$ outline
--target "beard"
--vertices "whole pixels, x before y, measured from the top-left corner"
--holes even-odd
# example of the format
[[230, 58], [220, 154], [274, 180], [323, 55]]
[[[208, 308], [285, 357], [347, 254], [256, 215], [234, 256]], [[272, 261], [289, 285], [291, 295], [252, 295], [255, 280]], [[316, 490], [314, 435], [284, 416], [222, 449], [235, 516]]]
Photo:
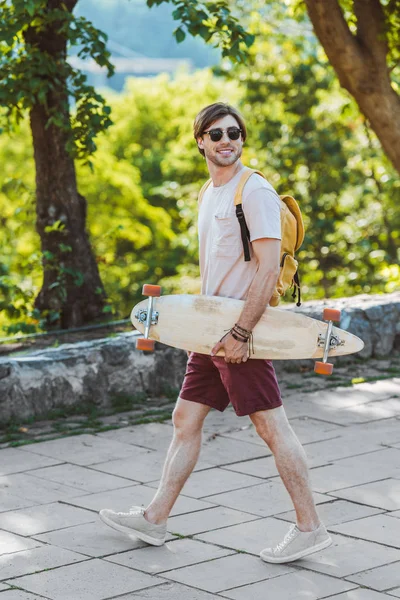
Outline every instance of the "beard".
[[221, 167], [226, 167], [230, 166], [236, 162], [240, 158], [242, 154], [242, 147], [237, 149], [233, 149], [232, 153], [229, 157], [224, 157], [216, 152], [210, 155], [209, 153], [205, 153], [205, 157], [211, 162], [215, 165]]

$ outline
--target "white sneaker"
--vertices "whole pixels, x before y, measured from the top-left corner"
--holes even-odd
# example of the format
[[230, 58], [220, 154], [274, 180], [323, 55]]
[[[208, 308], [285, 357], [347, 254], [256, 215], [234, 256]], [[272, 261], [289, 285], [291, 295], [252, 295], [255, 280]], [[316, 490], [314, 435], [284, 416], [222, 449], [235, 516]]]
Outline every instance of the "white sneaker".
[[103, 509], [98, 513], [102, 521], [111, 527], [126, 534], [130, 537], [135, 537], [152, 545], [159, 546], [165, 543], [166, 533], [166, 524], [154, 524], [147, 521], [144, 515], [145, 511], [143, 508], [135, 506], [131, 508], [129, 513], [117, 512], [107, 509]]
[[281, 543], [274, 548], [266, 548], [260, 554], [261, 559], [270, 563], [284, 563], [294, 561], [305, 556], [323, 549], [331, 545], [332, 540], [324, 525], [321, 524], [316, 530], [309, 532], [301, 532], [296, 525], [292, 526]]

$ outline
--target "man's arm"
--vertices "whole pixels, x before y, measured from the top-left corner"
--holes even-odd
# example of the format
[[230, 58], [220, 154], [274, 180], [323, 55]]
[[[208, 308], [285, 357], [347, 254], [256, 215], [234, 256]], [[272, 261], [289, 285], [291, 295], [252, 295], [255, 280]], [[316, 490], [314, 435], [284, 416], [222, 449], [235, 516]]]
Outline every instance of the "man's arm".
[[[258, 268], [250, 287], [247, 298], [237, 324], [245, 329], [252, 331], [264, 312], [265, 309], [269, 302], [275, 287], [279, 273], [280, 249], [280, 240], [269, 238], [261, 238], [252, 242], [253, 251], [258, 263]], [[222, 347], [225, 352], [225, 361], [230, 362], [239, 363], [248, 359], [248, 346], [247, 342], [240, 342], [234, 339], [230, 333], [222, 341], [217, 343], [212, 350], [211, 354], [215, 355]]]

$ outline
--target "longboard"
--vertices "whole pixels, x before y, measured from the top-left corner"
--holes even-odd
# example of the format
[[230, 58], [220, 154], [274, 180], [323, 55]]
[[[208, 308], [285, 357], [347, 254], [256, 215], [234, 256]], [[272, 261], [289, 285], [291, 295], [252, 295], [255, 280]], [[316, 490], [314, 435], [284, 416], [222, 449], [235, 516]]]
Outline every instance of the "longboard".
[[[154, 340], [173, 347], [205, 354], [209, 354], [216, 343], [238, 320], [244, 305], [244, 301], [224, 297], [197, 295], [166, 295], [141, 301], [132, 310], [131, 319], [134, 326], [150, 341]], [[344, 330], [334, 326], [331, 320], [327, 323], [298, 313], [277, 308], [267, 307], [253, 331], [254, 353], [249, 358], [256, 359], [286, 360], [291, 359], [323, 358], [326, 364], [326, 358], [360, 352], [365, 344], [360, 338]], [[329, 317], [334, 314], [335, 320], [340, 318], [340, 311], [327, 309]], [[141, 349], [151, 350], [151, 343], [142, 345]], [[223, 356], [223, 349], [217, 354]], [[146, 286], [153, 289], [158, 286]], [[149, 313], [150, 300], [152, 305]]]

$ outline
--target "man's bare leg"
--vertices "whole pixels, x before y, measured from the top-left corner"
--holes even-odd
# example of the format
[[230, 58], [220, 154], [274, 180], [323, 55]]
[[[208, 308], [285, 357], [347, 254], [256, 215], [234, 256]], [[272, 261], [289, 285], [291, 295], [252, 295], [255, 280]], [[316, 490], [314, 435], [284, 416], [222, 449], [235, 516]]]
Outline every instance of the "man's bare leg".
[[165, 523], [180, 492], [195, 466], [201, 449], [202, 429], [205, 418], [210, 410], [208, 406], [179, 398], [173, 413], [174, 435], [168, 451], [158, 489], [153, 499], [145, 511], [145, 518], [150, 522], [157, 524]]
[[315, 505], [310, 484], [309, 473], [304, 450], [288, 421], [283, 406], [273, 409], [253, 413], [250, 417], [256, 428], [257, 433], [267, 444], [273, 453], [278, 471], [294, 505], [297, 519], [297, 525], [300, 531], [313, 531], [321, 524]]

